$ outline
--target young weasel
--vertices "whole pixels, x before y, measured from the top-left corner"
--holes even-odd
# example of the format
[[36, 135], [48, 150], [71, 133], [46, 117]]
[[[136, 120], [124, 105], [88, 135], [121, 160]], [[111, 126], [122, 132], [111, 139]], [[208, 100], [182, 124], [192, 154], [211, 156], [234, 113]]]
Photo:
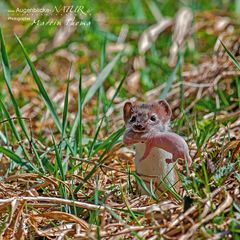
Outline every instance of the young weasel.
[[191, 158], [189, 154], [188, 146], [182, 137], [172, 132], [157, 132], [157, 131], [142, 133], [136, 132], [135, 133], [133, 129], [130, 129], [125, 133], [123, 141], [125, 145], [132, 145], [141, 142], [146, 144], [145, 151], [143, 155], [140, 160], [140, 162], [145, 159], [147, 158], [153, 147], [161, 148], [162, 149], [173, 154], [171, 159], [166, 159], [166, 163], [174, 162], [178, 159], [186, 159], [189, 167], [191, 164]]
[[[181, 183], [178, 183], [178, 176], [173, 162], [179, 158], [186, 159], [190, 167], [191, 159], [187, 145], [183, 138], [176, 134], [169, 131], [169, 124], [172, 112], [168, 104], [165, 100], [160, 100], [152, 103], [144, 103], [140, 104], [136, 103], [126, 102], [123, 109], [126, 128], [123, 140], [124, 144], [129, 145], [136, 144], [136, 153], [135, 162], [137, 171], [140, 175], [149, 176], [157, 176], [157, 180], [154, 180], [155, 183], [163, 179], [169, 184], [175, 186], [178, 191]], [[164, 189], [163, 185], [160, 185], [160, 188]]]

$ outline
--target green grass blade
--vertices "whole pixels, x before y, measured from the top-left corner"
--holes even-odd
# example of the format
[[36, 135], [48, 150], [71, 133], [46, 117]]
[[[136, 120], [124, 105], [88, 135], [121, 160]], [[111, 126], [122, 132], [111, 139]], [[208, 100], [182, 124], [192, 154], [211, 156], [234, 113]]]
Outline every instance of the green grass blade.
[[[35, 148], [34, 144], [31, 144], [31, 137], [28, 131], [24, 120], [23, 120], [21, 112], [18, 106], [17, 102], [14, 97], [12, 90], [10, 81], [11, 77], [9, 64], [8, 57], [6, 51], [4, 40], [1, 30], [0, 28], [0, 36], [1, 48], [2, 64], [4, 71], [3, 70], [4, 79], [6, 83], [14, 109], [18, 121], [21, 127], [21, 128], [29, 142], [29, 144], [32, 148], [37, 160], [43, 171], [45, 171], [40, 158]], [[14, 132], [15, 136], [19, 141], [19, 136], [16, 136], [19, 134], [16, 134], [17, 131], [14, 124], [10, 124]], [[9, 120], [11, 118], [7, 115], [9, 115], [6, 109], [3, 109]], [[22, 148], [24, 152], [26, 157], [29, 159], [26, 150], [23, 148]], [[1, 105], [3, 105], [2, 102]]]
[[121, 194], [123, 202], [124, 202], [127, 208], [129, 213], [138, 225], [141, 226], [141, 224], [133, 211], [132, 211], [129, 203], [123, 190], [123, 188], [121, 185], [120, 190]]
[[[79, 100], [78, 106], [79, 105], [81, 105], [81, 109], [83, 108], [85, 104], [89, 102], [92, 97], [93, 97], [97, 90], [101, 87], [103, 83], [111, 72], [115, 65], [118, 61], [120, 59], [121, 53], [121, 52], [117, 54], [111, 62], [106, 65], [98, 76], [95, 83], [91, 86], [86, 95], [84, 99]], [[75, 135], [77, 127], [79, 123], [80, 117], [80, 112], [78, 111], [77, 115], [76, 115], [72, 129], [71, 128], [70, 138], [73, 139]], [[96, 131], [95, 137], [96, 136], [97, 136], [99, 131]]]
[[26, 158], [29, 159], [28, 153], [24, 147], [21, 142], [21, 138], [12, 119], [9, 113], [1, 99], [0, 100], [0, 107], [2, 110], [6, 118], [7, 120], [8, 118], [8, 124], [9, 122], [12, 131], [16, 139], [19, 143], [21, 147]]
[[89, 154], [89, 158], [91, 155], [92, 151], [94, 147], [99, 133], [104, 119], [106, 118], [108, 110], [110, 109], [112, 105], [114, 100], [118, 94], [123, 84], [126, 77], [126, 75], [124, 75], [124, 76], [121, 80], [111, 100], [107, 108], [106, 109], [106, 110], [103, 117], [100, 122], [100, 124], [99, 124], [96, 132], [92, 143], [90, 149]]
[[25, 57], [27, 61], [33, 75], [34, 80], [38, 87], [40, 93], [46, 105], [50, 112], [57, 127], [61, 134], [62, 130], [62, 126], [60, 122], [59, 118], [56, 112], [52, 102], [49, 97], [38, 75], [34, 65], [30, 59], [28, 54], [20, 39], [19, 39], [17, 35], [15, 35], [17, 40], [19, 43], [21, 47]]
[[78, 135], [77, 133], [78, 140], [79, 156], [82, 157], [82, 142], [83, 134], [82, 117], [82, 71], [79, 72], [81, 73], [80, 76], [79, 86], [78, 95], [78, 110], [79, 114], [78, 131]]
[[231, 60], [235, 65], [238, 69], [239, 71], [240, 69], [240, 65], [236, 59], [230, 51], [230, 50], [227, 49], [227, 48], [221, 40], [220, 41], [221, 43], [227, 53]]
[[[21, 40], [22, 39], [28, 38], [31, 33], [33, 30], [37, 25], [34, 23], [30, 25], [29, 25], [21, 36]], [[10, 48], [8, 53], [9, 57], [13, 52], [18, 51], [17, 49], [18, 45], [18, 42], [14, 42], [14, 43]]]
[[[106, 111], [107, 103], [107, 99], [105, 90], [103, 85], [99, 88], [98, 95], [98, 105], [96, 121], [96, 128], [95, 126], [96, 130], [99, 122], [99, 117], [101, 110], [100, 106], [102, 106], [103, 112], [105, 114], [107, 110]], [[106, 64], [106, 51], [107, 39], [106, 34], [103, 39], [102, 47], [101, 52], [100, 65], [100, 69], [102, 70]], [[108, 132], [108, 119], [106, 118], [104, 118], [106, 126], [106, 135]]]
[[[105, 115], [106, 109], [106, 101], [107, 101], [105, 92], [104, 88], [103, 84], [99, 89], [98, 92], [97, 109], [97, 111], [95, 123], [95, 128], [97, 131], [99, 122], [99, 118], [101, 111], [101, 106], [104, 113]], [[106, 36], [104, 36], [102, 45], [100, 61], [100, 69], [102, 70], [106, 64], [106, 48], [107, 40]], [[105, 117], [105, 122], [107, 122], [107, 120]], [[107, 127], [106, 125], [106, 129], [108, 129]]]
[[[60, 179], [63, 181], [65, 181], [65, 175], [63, 166], [62, 155], [62, 151], [61, 146], [59, 150], [58, 147], [58, 146], [55, 141], [53, 134], [52, 135], [52, 139], [54, 147], [55, 155], [55, 161], [56, 159], [55, 166], [55, 176], [58, 178], [60, 172]], [[59, 184], [59, 191], [61, 196], [66, 199], [68, 198], [66, 187], [61, 181]], [[70, 207], [66, 205], [64, 205], [63, 207], [62, 205], [62, 210], [63, 210], [70, 213]], [[59, 173], [58, 171], [59, 168]], [[58, 166], [58, 170], [57, 168]]]
[[4, 80], [5, 80], [10, 96], [18, 121], [24, 133], [28, 140], [29, 142], [30, 140], [30, 134], [29, 134], [24, 121], [23, 121], [21, 113], [16, 101], [13, 95], [10, 81], [11, 77], [10, 68], [8, 58], [6, 51], [5, 44], [1, 29], [0, 28], [0, 33], [1, 51], [2, 63]]
[[240, 109], [240, 78], [238, 77], [237, 76], [236, 81], [237, 92], [238, 100], [238, 105]]
[[70, 68], [68, 78], [67, 88], [66, 90], [64, 102], [63, 116], [62, 123], [62, 139], [65, 135], [65, 133], [67, 122], [68, 110], [68, 106], [69, 90], [69, 80], [71, 69], [71, 65]]
[[0, 97], [0, 110], [1, 108], [6, 118], [7, 120], [8, 118], [8, 124], [9, 122], [12, 131], [15, 137], [18, 142], [21, 142], [21, 139], [19, 134], [13, 121], [9, 113], [1, 99]]
[[92, 154], [94, 156], [98, 152], [103, 149], [106, 149], [111, 142], [119, 136], [121, 136], [125, 130], [125, 128], [122, 128], [113, 133], [104, 140], [100, 145], [95, 148]]
[[106, 62], [106, 49], [107, 39], [105, 35], [103, 40], [101, 52], [100, 65], [100, 66], [101, 71], [104, 67]]
[[58, 145], [57, 147], [53, 134], [52, 136], [52, 138], [55, 154], [56, 162], [60, 172], [61, 179], [64, 180], [65, 180], [65, 177], [63, 167], [61, 156], [61, 154], [58, 149]]
[[[70, 151], [73, 155], [73, 150], [70, 143], [68, 138], [66, 136], [66, 131], [68, 112], [68, 108], [69, 94], [70, 76], [72, 65], [72, 63], [71, 63], [68, 76], [67, 83], [67, 87], [65, 95], [64, 104], [63, 114], [62, 123], [62, 141], [64, 141], [66, 142], [66, 146], [68, 147], [66, 155], [67, 159], [68, 158]], [[65, 168], [67, 168], [67, 164], [65, 164]]]
[[39, 173], [39, 172], [35, 167], [34, 165], [29, 162], [28, 162], [24, 160], [12, 151], [4, 147], [1, 147], [0, 145], [0, 152], [7, 156], [8, 157], [12, 160], [17, 164], [21, 166], [21, 167], [25, 167], [29, 170], [31, 171], [34, 170]]
[[177, 73], [182, 64], [182, 54], [179, 53], [178, 57], [178, 61], [171, 74], [166, 83], [166, 85], [163, 91], [161, 92], [160, 97], [161, 99], [165, 99], [167, 96], [167, 95], [171, 88], [173, 83], [176, 79], [177, 77]]
[[0, 34], [1, 50], [2, 61], [3, 73], [4, 77], [6, 82], [7, 82], [8, 86], [11, 86], [10, 79], [11, 78], [10, 73], [10, 69], [7, 55], [6, 51], [5, 44], [3, 37], [1, 27], [0, 30]]
[[[78, 146], [82, 146], [82, 103], [83, 99], [82, 94], [82, 72], [80, 67], [80, 77], [79, 81], [78, 98], [78, 110], [76, 115], [74, 121], [70, 134], [70, 140], [75, 139], [75, 148], [76, 150]], [[76, 134], [77, 128], [79, 129], [78, 134]]]
[[131, 7], [132, 8], [136, 19], [140, 21], [141, 19], [142, 21], [146, 19], [145, 13], [144, 11], [143, 2], [138, 0], [132, 0], [130, 1]]
[[[34, 144], [31, 144], [31, 137], [28, 131], [24, 120], [23, 120], [21, 112], [18, 106], [17, 102], [14, 97], [12, 90], [10, 81], [11, 77], [9, 63], [6, 51], [4, 40], [1, 30], [0, 32], [1, 52], [2, 60], [2, 64], [4, 71], [3, 70], [4, 79], [6, 83], [14, 109], [18, 121], [21, 128], [29, 142], [29, 146], [30, 144], [32, 148], [37, 160], [43, 171], [45, 171], [40, 158], [35, 148]], [[12, 129], [16, 128], [14, 127], [16, 126], [11, 124]], [[28, 156], [28, 155], [24, 149], [23, 149], [26, 156]], [[17, 131], [18, 130], [14, 131], [15, 136], [17, 137], [16, 133]], [[6, 110], [5, 108], [5, 112], [7, 112]]]
[[[0, 110], [1, 108], [6, 118], [7, 119], [13, 133], [13, 134], [17, 140], [20, 145], [23, 152], [25, 156], [28, 160], [30, 159], [28, 155], [28, 153], [24, 147], [21, 142], [22, 141], [20, 136], [14, 123], [10, 115], [1, 99], [0, 100]], [[41, 160], [35, 148], [34, 144], [31, 145], [31, 146], [34, 153], [36, 157], [37, 162], [38, 160], [39, 165], [43, 171], [44, 173], [45, 171], [45, 170]], [[36, 171], [36, 168], [35, 169]]]
[[[105, 150], [101, 155], [99, 158], [98, 162], [91, 170], [86, 176], [83, 180], [84, 182], [88, 181], [100, 166], [101, 166], [105, 159], [104, 158], [104, 157], [106, 154], [117, 141], [119, 138], [123, 133], [125, 129], [124, 127], [123, 127], [115, 132], [117, 133], [112, 135], [115, 135], [111, 137], [112, 141], [111, 141], [106, 145]], [[83, 184], [79, 184], [74, 191], [74, 193], [76, 193], [82, 188]]]
[[8, 144], [8, 139], [7, 138], [1, 130], [0, 132], [0, 140], [2, 140], [5, 146], [6, 145]]
[[87, 103], [89, 102], [96, 92], [102, 85], [109, 75], [120, 58], [120, 57], [122, 53], [120, 52], [105, 66], [98, 76], [95, 83], [91, 86], [87, 93], [83, 102], [83, 106]]
[[154, 192], [150, 191], [143, 180], [139, 177], [137, 173], [133, 173], [131, 174], [135, 177], [137, 184], [138, 184], [142, 187], [144, 191], [146, 191], [149, 195], [150, 196], [156, 201], [158, 201], [158, 198]]

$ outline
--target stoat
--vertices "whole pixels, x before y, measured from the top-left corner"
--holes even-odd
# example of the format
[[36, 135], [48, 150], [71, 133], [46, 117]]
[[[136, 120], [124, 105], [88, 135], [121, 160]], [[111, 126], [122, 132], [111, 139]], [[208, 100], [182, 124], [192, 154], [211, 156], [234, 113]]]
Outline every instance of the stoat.
[[[169, 185], [167, 186], [174, 187], [178, 192], [181, 185], [179, 181], [175, 165], [175, 161], [180, 158], [186, 160], [189, 167], [191, 163], [188, 146], [184, 139], [180, 136], [174, 133], [169, 131], [169, 124], [172, 113], [169, 104], [164, 100], [160, 100], [150, 103], [138, 103], [126, 102], [123, 109], [124, 118], [126, 129], [123, 140], [125, 145], [136, 145], [136, 153], [135, 160], [136, 170], [149, 187], [151, 180], [156, 185], [156, 189], [164, 190], [166, 188], [165, 184]], [[164, 185], [161, 181], [164, 181]]]

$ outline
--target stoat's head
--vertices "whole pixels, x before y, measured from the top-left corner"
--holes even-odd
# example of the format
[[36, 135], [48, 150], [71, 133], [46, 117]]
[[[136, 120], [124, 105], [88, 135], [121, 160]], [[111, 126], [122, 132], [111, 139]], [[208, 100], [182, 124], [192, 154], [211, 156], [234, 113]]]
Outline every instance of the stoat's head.
[[142, 132], [155, 131], [153, 130], [160, 131], [166, 131], [168, 128], [172, 113], [171, 109], [168, 103], [164, 100], [159, 100], [149, 103], [138, 103], [126, 102], [123, 109], [123, 112], [125, 124], [127, 129], [131, 129], [135, 132]]

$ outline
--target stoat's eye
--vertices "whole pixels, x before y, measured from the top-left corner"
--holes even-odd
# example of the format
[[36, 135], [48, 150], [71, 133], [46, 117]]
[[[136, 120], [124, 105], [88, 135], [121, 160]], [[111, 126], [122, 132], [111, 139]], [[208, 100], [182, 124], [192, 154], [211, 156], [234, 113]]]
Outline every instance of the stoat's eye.
[[156, 122], [157, 119], [155, 115], [152, 115], [150, 118], [151, 121]]
[[136, 116], [132, 116], [130, 120], [131, 124], [132, 123], [136, 121]]

